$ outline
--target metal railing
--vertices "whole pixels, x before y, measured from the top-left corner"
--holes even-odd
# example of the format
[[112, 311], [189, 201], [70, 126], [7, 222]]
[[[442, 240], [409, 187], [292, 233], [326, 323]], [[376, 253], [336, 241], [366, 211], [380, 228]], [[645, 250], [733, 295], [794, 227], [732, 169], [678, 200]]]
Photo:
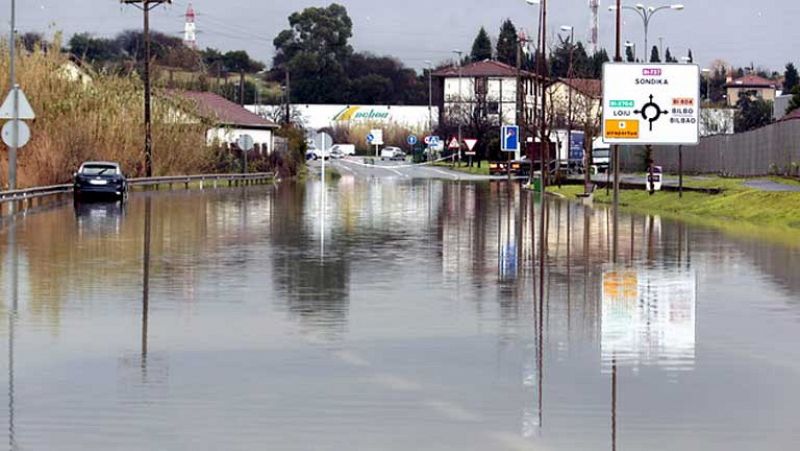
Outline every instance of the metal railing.
[[[217, 187], [220, 182], [226, 182], [230, 185], [240, 182], [251, 182], [267, 180], [273, 178], [273, 172], [264, 172], [266, 173], [209, 174], [153, 177], [149, 178], [136, 178], [128, 179], [129, 187], [141, 186], [146, 187], [157, 187], [163, 185], [183, 184], [187, 189], [189, 184], [199, 182], [202, 189], [207, 184]], [[28, 201], [35, 199], [62, 194], [73, 193], [73, 184], [56, 185], [6, 191], [0, 191], [0, 203]]]

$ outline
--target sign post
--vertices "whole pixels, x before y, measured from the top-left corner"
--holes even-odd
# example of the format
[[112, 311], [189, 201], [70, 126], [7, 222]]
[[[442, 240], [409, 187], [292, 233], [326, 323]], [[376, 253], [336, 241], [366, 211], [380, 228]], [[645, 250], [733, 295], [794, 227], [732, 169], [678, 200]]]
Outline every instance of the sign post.
[[243, 170], [242, 172], [246, 174], [248, 172], [247, 163], [247, 153], [254, 149], [254, 141], [251, 135], [247, 134], [242, 134], [244, 135], [240, 135], [237, 141], [237, 144], [243, 155]]
[[378, 157], [379, 155], [379, 146], [384, 145], [383, 136], [383, 129], [372, 129], [368, 138], [371, 144], [375, 146], [375, 156]]
[[[651, 64], [605, 63], [603, 67], [603, 106], [602, 111], [603, 141], [608, 144], [619, 145], [697, 145], [699, 141], [700, 71], [699, 66], [690, 64]], [[614, 214], [616, 225], [618, 214], [618, 201], [617, 190], [619, 175], [619, 153], [614, 151], [615, 183]], [[614, 260], [616, 261], [617, 226], [614, 230]], [[652, 161], [649, 161], [649, 174], [653, 177]]]
[[520, 146], [519, 135], [520, 137], [519, 126], [515, 125], [504, 125], [501, 129], [501, 151], [508, 153], [507, 171], [509, 182], [511, 181], [511, 155], [519, 151]]

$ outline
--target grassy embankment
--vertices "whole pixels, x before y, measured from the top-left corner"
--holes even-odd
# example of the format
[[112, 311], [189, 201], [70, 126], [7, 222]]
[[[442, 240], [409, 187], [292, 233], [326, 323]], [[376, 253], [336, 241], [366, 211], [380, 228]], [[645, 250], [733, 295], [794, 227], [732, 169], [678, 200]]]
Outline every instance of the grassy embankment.
[[457, 163], [453, 166], [448, 162], [444, 161], [442, 162], [435, 163], [435, 166], [439, 166], [465, 173], [473, 175], [487, 176], [491, 174], [489, 174], [489, 163], [485, 161], [481, 163], [480, 168], [475, 161], [474, 166], [470, 167], [465, 164], [461, 165]]
[[[84, 67], [83, 81], [70, 64], [67, 55], [57, 51], [41, 51], [27, 52], [20, 47], [17, 62], [17, 79], [37, 115], [36, 121], [29, 121], [32, 139], [18, 154], [18, 187], [38, 186], [66, 182], [80, 163], [87, 160], [110, 160], [119, 162], [129, 176], [140, 176], [143, 172], [143, 84], [137, 75], [123, 76], [96, 73]], [[191, 114], [195, 107], [173, 99], [168, 102], [157, 96], [153, 104], [153, 131], [154, 171], [156, 175], [214, 172], [220, 163], [214, 150], [206, 146], [205, 131], [207, 125], [199, 121], [181, 120], [176, 111]], [[0, 60], [0, 93], [8, 92], [8, 58]], [[0, 160], [0, 187], [6, 187], [7, 159]], [[0, 53], [8, 54], [8, 42], [0, 42]], [[57, 36], [51, 49], [59, 49], [61, 45]]]
[[[651, 196], [645, 190], [623, 190], [620, 194], [620, 202], [622, 209], [633, 213], [657, 215], [726, 230], [734, 234], [750, 236], [758, 236], [793, 246], [800, 246], [800, 192], [768, 192], [744, 186], [745, 179], [735, 179], [711, 177], [703, 180], [686, 180], [686, 186], [700, 188], [719, 188], [723, 190], [719, 196], [695, 192], [684, 192], [683, 198], [679, 197], [677, 192], [659, 192]], [[548, 190], [574, 200], [578, 193], [583, 192], [583, 186], [565, 186], [561, 188], [553, 187]], [[606, 189], [598, 189], [595, 194], [594, 202], [604, 204], [611, 204], [612, 200], [611, 194], [606, 194]], [[772, 179], [779, 183], [795, 184], [800, 185], [798, 182], [782, 179]]]

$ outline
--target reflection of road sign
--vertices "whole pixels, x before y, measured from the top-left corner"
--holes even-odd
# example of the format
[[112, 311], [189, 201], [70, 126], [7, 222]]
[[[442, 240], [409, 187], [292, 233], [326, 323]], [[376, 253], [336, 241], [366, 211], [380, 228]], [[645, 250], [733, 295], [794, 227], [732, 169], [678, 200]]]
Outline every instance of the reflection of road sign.
[[[24, 120], [32, 120], [36, 118], [36, 116], [24, 92], [17, 86], [18, 98], [18, 113], [17, 118]], [[13, 119], [14, 91], [12, 88], [8, 95], [0, 108], [0, 119]]]
[[[29, 141], [31, 136], [29, 128], [25, 122], [21, 121], [16, 121], [18, 124], [18, 132], [17, 147], [24, 147]], [[5, 144], [9, 146], [13, 145], [12, 141], [13, 125], [14, 121], [7, 121], [2, 128], [2, 139]]]
[[239, 135], [237, 142], [239, 149], [247, 152], [253, 150], [254, 146], [254, 142], [253, 137], [247, 134]]
[[457, 138], [453, 137], [450, 142], [448, 146], [449, 149], [459, 149], [460, 147], [460, 145]]
[[501, 130], [501, 150], [504, 152], [515, 152], [519, 150], [519, 127], [515, 125], [504, 125]]
[[418, 140], [418, 138], [417, 137], [413, 135], [409, 135], [407, 139], [407, 143], [411, 146], [417, 144]]
[[697, 144], [699, 133], [699, 93], [700, 79], [698, 66], [689, 64], [654, 64], [606, 63], [603, 67], [603, 141], [609, 144]]

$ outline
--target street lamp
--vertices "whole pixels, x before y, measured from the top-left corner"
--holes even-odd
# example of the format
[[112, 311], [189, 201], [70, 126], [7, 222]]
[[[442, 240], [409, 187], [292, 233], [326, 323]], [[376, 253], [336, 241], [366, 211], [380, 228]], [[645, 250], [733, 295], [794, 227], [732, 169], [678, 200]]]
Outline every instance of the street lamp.
[[431, 60], [426, 60], [425, 64], [428, 70], [428, 113], [429, 111], [428, 136], [432, 135], [432, 72], [433, 66]]
[[[637, 13], [643, 21], [644, 27], [645, 61], [650, 60], [646, 56], [649, 49], [648, 44], [648, 34], [650, 22], [654, 14], [663, 10], [670, 10], [681, 11], [686, 7], [682, 4], [676, 4], [660, 6], [659, 7], [647, 6], [641, 3], [637, 3], [635, 7], [631, 6], [623, 6], [620, 8], [633, 11]], [[615, 5], [609, 6], [609, 11], [617, 11], [617, 6]]]
[[458, 59], [458, 115], [457, 119], [458, 123], [458, 158], [460, 164], [461, 158], [462, 127], [462, 82], [462, 58], [463, 52], [458, 49], [454, 49], [452, 52], [457, 55]]
[[705, 68], [700, 71], [705, 75], [706, 87], [706, 102], [710, 104], [710, 87], [711, 69], [710, 69]]

